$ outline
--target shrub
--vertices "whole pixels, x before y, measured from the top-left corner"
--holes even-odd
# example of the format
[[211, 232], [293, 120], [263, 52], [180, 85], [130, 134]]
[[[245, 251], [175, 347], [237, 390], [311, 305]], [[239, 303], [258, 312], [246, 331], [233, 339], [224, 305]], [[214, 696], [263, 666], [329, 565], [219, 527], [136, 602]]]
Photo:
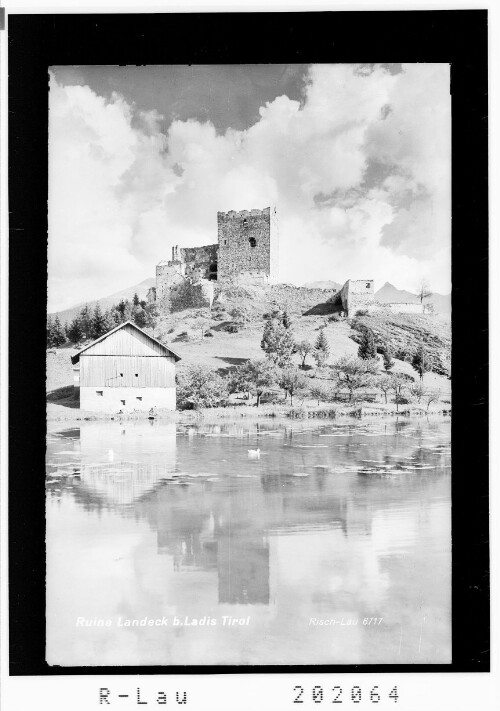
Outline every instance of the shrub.
[[178, 373], [177, 378], [177, 404], [180, 409], [193, 409], [217, 407], [226, 401], [228, 394], [227, 382], [217, 371], [201, 366], [192, 366]]
[[328, 317], [328, 321], [331, 322], [338, 322], [342, 320], [342, 318], [340, 314], [338, 313], [334, 313]]
[[369, 312], [367, 309], [360, 309], [355, 312], [355, 316], [359, 317], [368, 316]]
[[212, 331], [207, 331], [204, 335], [204, 337], [214, 337], [214, 335]]
[[224, 330], [229, 333], [237, 333], [241, 330], [239, 324], [234, 323], [230, 323], [224, 327]]

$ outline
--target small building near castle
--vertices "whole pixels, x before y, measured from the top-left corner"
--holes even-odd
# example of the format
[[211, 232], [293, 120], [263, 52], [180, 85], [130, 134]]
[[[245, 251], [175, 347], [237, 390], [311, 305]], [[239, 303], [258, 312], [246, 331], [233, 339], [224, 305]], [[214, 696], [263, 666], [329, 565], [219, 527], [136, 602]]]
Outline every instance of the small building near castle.
[[176, 363], [181, 359], [172, 349], [146, 333], [129, 320], [113, 329], [82, 349], [71, 358], [75, 373], [75, 385], [80, 391], [80, 408], [94, 412], [117, 412], [148, 411], [152, 408], [176, 410], [176, 390], [175, 379]]
[[348, 318], [353, 317], [360, 311], [372, 312], [421, 314], [424, 313], [424, 305], [420, 302], [405, 302], [383, 303], [376, 300], [375, 295], [373, 279], [357, 280], [348, 279], [339, 292], [336, 300], [341, 306]]

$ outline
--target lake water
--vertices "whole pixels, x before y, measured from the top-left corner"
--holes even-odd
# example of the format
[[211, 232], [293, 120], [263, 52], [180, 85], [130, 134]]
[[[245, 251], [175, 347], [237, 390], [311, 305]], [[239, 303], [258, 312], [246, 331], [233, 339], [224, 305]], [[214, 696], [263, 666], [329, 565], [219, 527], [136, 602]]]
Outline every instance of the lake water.
[[55, 665], [290, 664], [450, 663], [451, 659], [451, 560], [450, 421], [421, 419], [396, 422], [254, 423], [192, 426], [157, 422], [82, 422], [78, 428], [49, 432], [47, 448], [47, 661]]

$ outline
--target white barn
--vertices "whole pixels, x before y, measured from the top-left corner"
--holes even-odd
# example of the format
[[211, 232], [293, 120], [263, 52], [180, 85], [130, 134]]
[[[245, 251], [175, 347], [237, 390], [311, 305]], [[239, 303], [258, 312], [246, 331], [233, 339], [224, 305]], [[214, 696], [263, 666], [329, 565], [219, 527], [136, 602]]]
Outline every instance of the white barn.
[[176, 410], [175, 364], [181, 359], [174, 351], [146, 333], [129, 320], [113, 329], [82, 349], [71, 358], [75, 375], [73, 384], [80, 389], [80, 409], [97, 412], [131, 412], [135, 410], [148, 410], [152, 408]]

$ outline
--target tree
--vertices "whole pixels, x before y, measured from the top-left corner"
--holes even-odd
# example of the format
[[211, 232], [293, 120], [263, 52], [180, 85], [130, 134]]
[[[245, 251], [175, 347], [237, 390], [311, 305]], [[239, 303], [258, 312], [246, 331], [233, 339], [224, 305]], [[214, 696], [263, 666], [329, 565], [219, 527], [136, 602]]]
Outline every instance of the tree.
[[146, 328], [148, 320], [148, 315], [140, 304], [138, 304], [133, 306], [132, 311], [132, 319], [135, 324], [140, 328]]
[[80, 326], [82, 330], [83, 334], [82, 338], [91, 338], [93, 317], [89, 306], [85, 305], [81, 310], [79, 316]]
[[409, 384], [414, 382], [412, 377], [404, 373], [391, 373], [390, 376], [392, 380], [392, 388], [394, 391], [397, 410], [399, 410], [399, 404], [403, 402], [404, 398], [403, 394], [406, 389], [411, 386]]
[[180, 409], [190, 409], [209, 408], [216, 407], [225, 402], [228, 394], [227, 381], [219, 375], [217, 371], [202, 366], [196, 365], [187, 368], [183, 371], [179, 372], [177, 376], [177, 402]]
[[419, 285], [417, 295], [419, 297], [421, 304], [423, 304], [423, 300], [433, 295], [433, 292], [431, 291], [429, 283], [426, 279], [422, 279]]
[[288, 310], [285, 308], [282, 313], [281, 320], [283, 325], [286, 329], [290, 329], [292, 325], [292, 321], [290, 316]]
[[412, 367], [416, 370], [419, 375], [420, 380], [422, 381], [424, 376], [425, 372], [429, 372], [432, 368], [431, 361], [426, 352], [423, 343], [421, 343], [416, 352], [413, 354], [411, 362]]
[[424, 392], [424, 396], [423, 397], [424, 401], [427, 405], [426, 410], [428, 412], [430, 405], [434, 402], [435, 402], [439, 401], [440, 397], [440, 391], [435, 391], [429, 390]]
[[248, 361], [237, 368], [234, 376], [233, 387], [238, 387], [240, 392], [253, 392], [256, 397], [256, 405], [259, 406], [262, 395], [273, 388], [276, 383], [277, 374], [275, 366], [268, 359], [256, 359]]
[[390, 373], [385, 373], [381, 375], [377, 382], [379, 388], [384, 394], [385, 400], [386, 405], [387, 403], [387, 395], [393, 388], [393, 382]]
[[358, 357], [365, 360], [372, 359], [377, 357], [377, 351], [376, 349], [373, 331], [369, 328], [365, 327], [362, 332], [359, 346], [358, 351]]
[[106, 320], [101, 310], [99, 303], [97, 303], [94, 309], [90, 327], [90, 334], [89, 334], [92, 339], [96, 339], [103, 335], [107, 332], [106, 324]]
[[421, 382], [419, 383], [415, 383], [410, 387], [410, 391], [411, 395], [417, 402], [419, 405], [426, 392]]
[[71, 323], [68, 329], [68, 338], [73, 344], [78, 345], [82, 341], [84, 336], [84, 332], [82, 328], [80, 318], [76, 317]]
[[292, 361], [292, 356], [295, 345], [290, 329], [285, 328], [281, 322], [276, 318], [272, 318], [266, 322], [261, 343], [261, 347], [264, 351], [267, 357], [277, 366], [282, 368], [290, 365]]
[[131, 319], [132, 311], [132, 305], [130, 301], [121, 299], [119, 303], [114, 308], [118, 316], [118, 324], [123, 323]]
[[305, 370], [305, 362], [308, 355], [313, 351], [313, 346], [308, 340], [304, 340], [296, 344], [296, 350], [299, 354], [302, 360], [301, 364], [301, 368]]
[[104, 332], [107, 333], [111, 330], [115, 328], [119, 324], [117, 320], [117, 312], [113, 309], [109, 309], [105, 311], [103, 318], [103, 324]]
[[356, 393], [361, 389], [368, 387], [374, 383], [374, 376], [378, 370], [378, 363], [377, 359], [363, 359], [352, 356], [344, 356], [336, 361], [332, 367], [337, 376], [339, 384], [349, 390], [349, 401], [352, 402], [355, 398]]
[[386, 345], [382, 351], [383, 361], [383, 365], [386, 372], [388, 372], [393, 368], [394, 364], [393, 356], [393, 352], [390, 346]]
[[133, 300], [133, 306], [140, 306], [140, 301], [139, 297], [137, 293], [134, 293]]
[[58, 315], [57, 314], [54, 320], [53, 335], [53, 345], [58, 348], [66, 342], [66, 338], [64, 330], [62, 326]]
[[201, 316], [194, 320], [193, 327], [200, 332], [200, 337], [202, 341], [204, 337], [207, 330], [208, 331], [212, 324], [212, 322], [206, 316]]
[[323, 327], [319, 333], [315, 343], [313, 356], [315, 360], [318, 367], [322, 367], [327, 361], [330, 354], [330, 350], [328, 342]]
[[325, 384], [320, 382], [317, 380], [311, 388], [310, 393], [311, 397], [317, 401], [318, 406], [320, 405], [320, 401], [326, 401], [329, 395], [329, 391]]
[[285, 395], [290, 394], [290, 403], [293, 407], [293, 397], [296, 392], [304, 388], [306, 383], [305, 376], [298, 370], [292, 367], [288, 367], [280, 370], [278, 377], [278, 385], [285, 391]]
[[144, 311], [146, 315], [146, 326], [152, 329], [154, 335], [155, 329], [158, 323], [159, 317], [159, 311], [158, 306], [156, 302], [151, 302], [144, 307]]

